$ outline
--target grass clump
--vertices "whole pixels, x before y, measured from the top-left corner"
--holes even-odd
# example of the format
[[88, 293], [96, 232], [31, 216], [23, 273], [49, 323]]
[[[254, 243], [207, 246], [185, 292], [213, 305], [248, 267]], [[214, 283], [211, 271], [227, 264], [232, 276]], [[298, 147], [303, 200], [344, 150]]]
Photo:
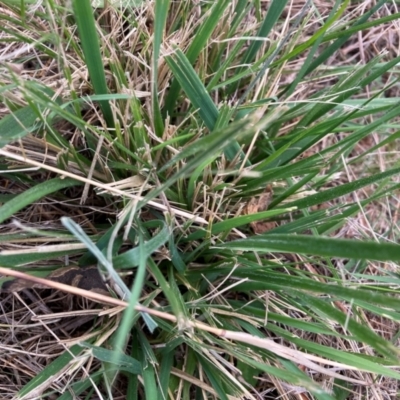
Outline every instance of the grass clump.
[[[93, 4], [88, 0], [75, 0], [70, 3], [48, 0], [44, 2], [1, 2], [1, 98], [0, 145], [2, 192], [0, 199], [1, 242], [0, 263], [3, 283], [9, 275], [20, 279], [12, 290], [3, 290], [1, 330], [4, 398], [195, 399], [199, 398], [244, 399], [290, 398], [303, 399], [388, 398], [396, 395], [399, 351], [396, 346], [400, 301], [397, 297], [397, 263], [400, 258], [396, 210], [399, 168], [397, 158], [399, 104], [396, 74], [400, 58], [389, 45], [383, 53], [374, 49], [393, 40], [392, 22], [399, 16], [394, 5], [384, 0], [362, 3], [339, 0], [329, 5], [323, 2], [256, 1], [174, 2], [166, 1]], [[83, 276], [96, 264], [110, 294], [99, 293], [91, 285], [98, 275]], [[369, 44], [373, 32], [376, 46], [357, 47], [366, 36]]]

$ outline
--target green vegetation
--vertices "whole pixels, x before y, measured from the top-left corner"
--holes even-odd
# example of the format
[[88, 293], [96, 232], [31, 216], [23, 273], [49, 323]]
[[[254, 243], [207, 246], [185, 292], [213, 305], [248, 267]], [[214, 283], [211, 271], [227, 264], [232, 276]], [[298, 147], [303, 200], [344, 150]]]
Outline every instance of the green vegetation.
[[0, 345], [7, 348], [0, 357], [4, 368], [0, 392], [14, 398], [103, 399], [236, 399], [301, 398], [320, 399], [374, 398], [376, 392], [396, 397], [400, 351], [396, 345], [400, 303], [397, 293], [400, 250], [396, 223], [400, 166], [395, 154], [400, 132], [400, 103], [397, 92], [400, 57], [389, 47], [381, 53], [361, 48], [359, 40], [367, 32], [376, 32], [375, 49], [398, 16], [391, 1], [379, 0], [370, 4], [337, 0], [329, 6], [308, 0], [297, 6], [286, 0], [245, 0], [124, 2], [94, 5], [88, 0], [1, 1], [0, 130], [0, 264], [2, 275], [24, 272], [43, 277], [68, 265], [90, 266], [97, 263], [109, 286], [111, 301], [104, 297], [88, 303], [59, 291], [37, 289], [34, 295], [1, 293], [2, 311]]

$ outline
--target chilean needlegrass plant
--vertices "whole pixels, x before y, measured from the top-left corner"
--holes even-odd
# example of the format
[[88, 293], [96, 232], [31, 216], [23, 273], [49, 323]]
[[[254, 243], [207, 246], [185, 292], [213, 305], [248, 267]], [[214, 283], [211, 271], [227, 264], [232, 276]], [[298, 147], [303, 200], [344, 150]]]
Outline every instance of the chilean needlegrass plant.
[[[400, 167], [391, 155], [399, 135], [400, 99], [384, 94], [396, 88], [399, 58], [384, 52], [361, 62], [340, 59], [339, 53], [365, 30], [388, 28], [400, 16], [383, 0], [364, 4], [337, 0], [330, 7], [306, 0], [300, 6], [284, 0], [259, 1], [169, 2], [112, 2], [104, 7], [86, 0], [67, 2], [48, 0], [41, 2], [1, 1], [1, 97], [0, 146], [2, 188], [0, 214], [2, 227], [0, 260], [1, 274], [30, 279], [104, 304], [104, 309], [91, 310], [81, 304], [61, 314], [51, 313], [49, 292], [39, 291], [46, 304], [45, 311], [20, 293], [2, 294], [1, 334], [3, 377], [0, 386], [4, 398], [72, 398], [222, 399], [313, 398], [317, 399], [380, 398], [396, 395], [399, 353], [395, 343], [400, 301], [395, 295], [399, 281], [396, 263], [400, 258], [395, 222], [375, 233], [368, 215], [374, 204], [387, 204], [387, 212], [394, 212]], [[68, 264], [85, 267], [96, 263], [110, 287], [110, 297], [40, 279]], [[58, 329], [67, 317], [75, 321], [92, 314], [98, 317], [88, 326]], [[347, 228], [360, 214], [365, 222], [363, 230]]]

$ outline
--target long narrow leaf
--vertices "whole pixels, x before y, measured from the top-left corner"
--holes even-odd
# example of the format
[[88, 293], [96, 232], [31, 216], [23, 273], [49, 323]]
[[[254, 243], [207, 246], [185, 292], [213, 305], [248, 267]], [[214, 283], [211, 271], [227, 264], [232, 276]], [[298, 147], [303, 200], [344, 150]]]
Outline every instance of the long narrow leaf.
[[70, 178], [55, 178], [41, 183], [26, 190], [22, 193], [16, 196], [11, 200], [7, 201], [4, 205], [0, 207], [0, 223], [13, 216], [17, 212], [25, 207], [50, 194], [69, 187], [82, 185], [82, 183]]
[[265, 234], [245, 239], [242, 239], [224, 244], [222, 248], [244, 251], [255, 251], [263, 253], [274, 252], [281, 252], [309, 254], [332, 257], [337, 257], [361, 259], [367, 259], [384, 261], [391, 260], [400, 260], [400, 245], [389, 243], [378, 243], [370, 241], [362, 241], [335, 239], [302, 235], [272, 234]]
[[[217, 0], [213, 5], [209, 11], [209, 16], [196, 33], [194, 39], [191, 43], [186, 55], [189, 62], [192, 65], [203, 49], [213, 32], [217, 24], [219, 23], [223, 13], [227, 6], [231, 3], [230, 0]], [[178, 97], [181, 84], [180, 80], [174, 80], [170, 88], [168, 96], [166, 100], [166, 109], [165, 114], [172, 115]]]
[[342, 185], [331, 189], [328, 189], [314, 195], [308, 196], [302, 199], [291, 202], [284, 206], [291, 207], [296, 207], [300, 209], [307, 207], [310, 207], [317, 204], [321, 204], [340, 197], [360, 189], [361, 188], [375, 183], [400, 173], [400, 168], [396, 168], [390, 170], [351, 182]]
[[19, 139], [35, 130], [35, 123], [37, 119], [37, 114], [29, 107], [25, 107], [20, 109], [19, 109], [8, 115], [4, 117], [0, 121], [0, 148], [11, 142]]
[[[106, 94], [109, 92], [108, 91], [100, 48], [99, 41], [96, 29], [96, 25], [90, 0], [72, 0], [74, 14], [76, 21], [84, 55], [89, 74], [95, 93], [99, 95]], [[108, 127], [113, 128], [114, 124], [113, 116], [110, 105], [108, 101], [99, 101], [99, 103], [107, 123]]]
[[152, 96], [152, 101], [153, 121], [156, 134], [160, 137], [163, 133], [164, 129], [158, 95], [158, 66], [159, 62], [161, 45], [163, 44], [164, 31], [170, 4], [170, 0], [155, 0], [155, 19], [153, 43], [152, 68], [151, 78], [152, 82], [151, 88]]

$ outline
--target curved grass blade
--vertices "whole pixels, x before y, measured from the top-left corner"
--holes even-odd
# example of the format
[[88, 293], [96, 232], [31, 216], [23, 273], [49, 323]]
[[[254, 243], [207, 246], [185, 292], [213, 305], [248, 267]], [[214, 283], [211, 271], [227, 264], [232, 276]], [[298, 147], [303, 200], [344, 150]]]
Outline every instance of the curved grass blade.
[[[100, 264], [104, 266], [109, 274], [112, 278], [118, 285], [130, 301], [132, 294], [128, 288], [115, 269], [115, 267], [106, 257], [100, 250], [90, 239], [86, 234], [81, 227], [69, 218], [63, 217], [61, 220], [64, 226], [79, 240], [86, 245], [88, 249], [97, 259]], [[150, 331], [153, 331], [157, 325], [154, 321], [150, 316], [143, 313], [144, 318]], [[143, 250], [139, 248], [139, 252]]]
[[[139, 266], [137, 270], [128, 305], [124, 311], [122, 320], [117, 330], [112, 339], [112, 347], [115, 349], [124, 349], [126, 345], [126, 338], [129, 337], [131, 330], [136, 322], [138, 313], [135, 309], [142, 292], [146, 270], [146, 262], [147, 258], [144, 253], [142, 236], [140, 236], [139, 248], [140, 252], [139, 257]], [[121, 352], [114, 351], [110, 356], [109, 363], [106, 368], [110, 383], [113, 381], [115, 376], [111, 370], [109, 371], [111, 365], [119, 365], [127, 356]], [[151, 332], [153, 332], [157, 326], [150, 317], [148, 318], [147, 324]], [[137, 374], [141, 373], [141, 366], [139, 362], [140, 370]], [[143, 317], [147, 317], [147, 314], [143, 313]], [[133, 371], [126, 371], [129, 372], [136, 373]]]
[[17, 212], [23, 208], [46, 196], [50, 194], [69, 187], [82, 185], [82, 183], [73, 179], [69, 178], [61, 179], [63, 178], [55, 178], [48, 181], [41, 183], [26, 190], [22, 193], [16, 196], [10, 200], [0, 207], [0, 223], [13, 216]]
[[125, 294], [129, 299], [130, 291], [122, 280], [119, 275], [115, 270], [112, 264], [100, 250], [92, 241], [83, 230], [81, 227], [68, 217], [62, 217], [61, 220], [62, 223], [78, 240], [85, 245], [88, 249], [96, 258], [99, 263], [104, 266], [112, 278], [118, 285]]

